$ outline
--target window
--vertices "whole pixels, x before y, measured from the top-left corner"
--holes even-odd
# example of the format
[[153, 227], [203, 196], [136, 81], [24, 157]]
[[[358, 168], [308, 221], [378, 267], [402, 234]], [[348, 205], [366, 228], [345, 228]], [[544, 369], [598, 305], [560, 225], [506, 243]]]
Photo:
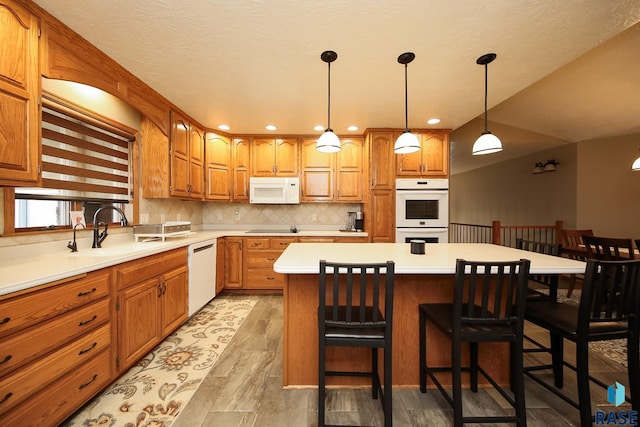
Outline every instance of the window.
[[86, 225], [92, 224], [94, 211], [103, 206], [112, 205], [124, 210], [125, 204], [129, 203], [133, 179], [129, 160], [134, 134], [114, 122], [83, 111], [78, 107], [45, 93], [42, 108], [42, 188], [15, 188], [15, 230], [68, 228], [71, 224], [70, 215], [71, 211], [83, 211]]

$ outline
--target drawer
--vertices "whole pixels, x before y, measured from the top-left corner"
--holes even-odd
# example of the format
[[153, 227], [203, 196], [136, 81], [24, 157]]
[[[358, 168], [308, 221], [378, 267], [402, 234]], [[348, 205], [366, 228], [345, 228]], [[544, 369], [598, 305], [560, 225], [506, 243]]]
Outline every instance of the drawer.
[[285, 280], [285, 275], [277, 273], [270, 269], [250, 269], [247, 270], [243, 288], [244, 287], [249, 289], [254, 288], [277, 289], [283, 288]]
[[30, 328], [4, 338], [0, 339], [0, 377], [12, 370], [60, 346], [108, 321], [110, 317], [110, 299], [104, 299], [95, 303], [82, 308], [41, 323]]
[[8, 413], [0, 416], [0, 425], [28, 427], [57, 426], [76, 411], [80, 407], [111, 382], [110, 363], [110, 352], [106, 350], [54, 382], [42, 390], [31, 396], [21, 404]]
[[110, 284], [110, 269], [104, 269], [88, 273], [82, 277], [69, 280], [54, 286], [0, 301], [0, 336], [4, 336], [21, 328], [33, 325], [39, 322], [69, 311], [76, 308], [103, 298], [109, 294]]
[[172, 269], [187, 265], [187, 247], [178, 249], [147, 257], [127, 262], [114, 267], [117, 286], [119, 290], [138, 283], [147, 279], [158, 276]]
[[287, 248], [287, 246], [291, 243], [295, 242], [296, 238], [271, 238], [271, 243], [270, 241], [271, 247], [270, 245], [271, 249], [277, 249], [281, 251], [282, 251]]
[[332, 237], [323, 237], [317, 236], [319, 237], [300, 237], [297, 242], [306, 243], [332, 243], [336, 241], [336, 238]]
[[109, 323], [81, 337], [75, 341], [47, 356], [39, 359], [0, 380], [0, 414], [5, 413], [22, 401], [26, 399], [52, 381], [65, 374], [76, 369], [83, 363], [91, 358], [102, 350], [110, 348], [110, 324]]
[[248, 249], [269, 249], [270, 247], [270, 239], [268, 238], [246, 238], [245, 241], [245, 248]]
[[245, 260], [247, 268], [271, 268], [282, 252], [278, 250], [248, 250], [246, 253], [246, 260]]

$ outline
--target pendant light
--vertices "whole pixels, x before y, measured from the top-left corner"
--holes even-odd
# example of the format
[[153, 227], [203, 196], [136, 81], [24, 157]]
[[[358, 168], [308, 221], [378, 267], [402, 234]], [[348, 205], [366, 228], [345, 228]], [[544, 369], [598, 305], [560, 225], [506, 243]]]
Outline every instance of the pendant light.
[[405, 52], [399, 56], [397, 60], [400, 64], [404, 64], [405, 68], [405, 130], [397, 139], [394, 146], [394, 152], [397, 154], [406, 154], [415, 152], [420, 149], [420, 143], [417, 136], [411, 133], [408, 127], [408, 97], [407, 72], [408, 64], [414, 60], [415, 56], [414, 52]]
[[333, 51], [324, 51], [321, 55], [321, 59], [328, 64], [328, 115], [327, 128], [317, 141], [316, 148], [318, 151], [327, 153], [336, 152], [341, 150], [341, 144], [338, 137], [331, 128], [330, 123], [330, 104], [331, 96], [330, 73], [330, 64], [337, 59], [337, 53]]
[[485, 66], [485, 86], [484, 109], [484, 130], [480, 137], [475, 142], [473, 146], [472, 153], [474, 155], [478, 155], [489, 154], [502, 151], [502, 145], [500, 139], [490, 132], [489, 132], [487, 124], [488, 120], [487, 108], [488, 66], [496, 57], [496, 53], [488, 53], [478, 58], [476, 62], [477, 64]]
[[640, 157], [639, 157], [633, 162], [632, 167], [632, 171], [640, 171]]

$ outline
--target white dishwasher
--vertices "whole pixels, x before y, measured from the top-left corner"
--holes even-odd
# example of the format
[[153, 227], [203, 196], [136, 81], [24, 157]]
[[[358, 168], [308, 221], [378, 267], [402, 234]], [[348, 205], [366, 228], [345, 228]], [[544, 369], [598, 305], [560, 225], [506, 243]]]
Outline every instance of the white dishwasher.
[[189, 316], [191, 316], [216, 296], [216, 239], [212, 239], [189, 245], [188, 252], [189, 286]]

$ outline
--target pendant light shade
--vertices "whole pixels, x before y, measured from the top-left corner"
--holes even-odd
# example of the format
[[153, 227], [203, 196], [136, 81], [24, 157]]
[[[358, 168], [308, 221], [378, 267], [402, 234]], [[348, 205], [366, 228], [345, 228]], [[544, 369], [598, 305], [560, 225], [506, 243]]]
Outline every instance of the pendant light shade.
[[331, 90], [331, 86], [330, 77], [331, 73], [330, 68], [331, 63], [337, 59], [337, 53], [333, 51], [326, 51], [321, 54], [322, 61], [327, 63], [328, 67], [328, 114], [327, 127], [325, 131], [318, 140], [316, 144], [316, 149], [321, 152], [328, 152], [326, 153], [336, 152], [341, 150], [341, 144], [338, 137], [331, 128], [330, 123], [330, 112]]
[[420, 142], [417, 136], [411, 133], [408, 127], [408, 95], [407, 72], [408, 64], [414, 60], [415, 56], [414, 52], [405, 52], [399, 56], [397, 60], [400, 64], [404, 64], [405, 68], [405, 130], [397, 139], [394, 146], [394, 152], [397, 154], [406, 154], [415, 152], [420, 149]]
[[502, 145], [500, 139], [488, 130], [487, 96], [488, 80], [488, 64], [492, 62], [496, 57], [496, 53], [488, 53], [478, 58], [476, 62], [477, 64], [485, 66], [485, 85], [484, 108], [484, 130], [481, 135], [476, 141], [473, 146], [472, 153], [474, 155], [478, 155], [489, 154], [502, 151]]
[[632, 171], [640, 171], [640, 157], [639, 157], [633, 162], [632, 167]]

